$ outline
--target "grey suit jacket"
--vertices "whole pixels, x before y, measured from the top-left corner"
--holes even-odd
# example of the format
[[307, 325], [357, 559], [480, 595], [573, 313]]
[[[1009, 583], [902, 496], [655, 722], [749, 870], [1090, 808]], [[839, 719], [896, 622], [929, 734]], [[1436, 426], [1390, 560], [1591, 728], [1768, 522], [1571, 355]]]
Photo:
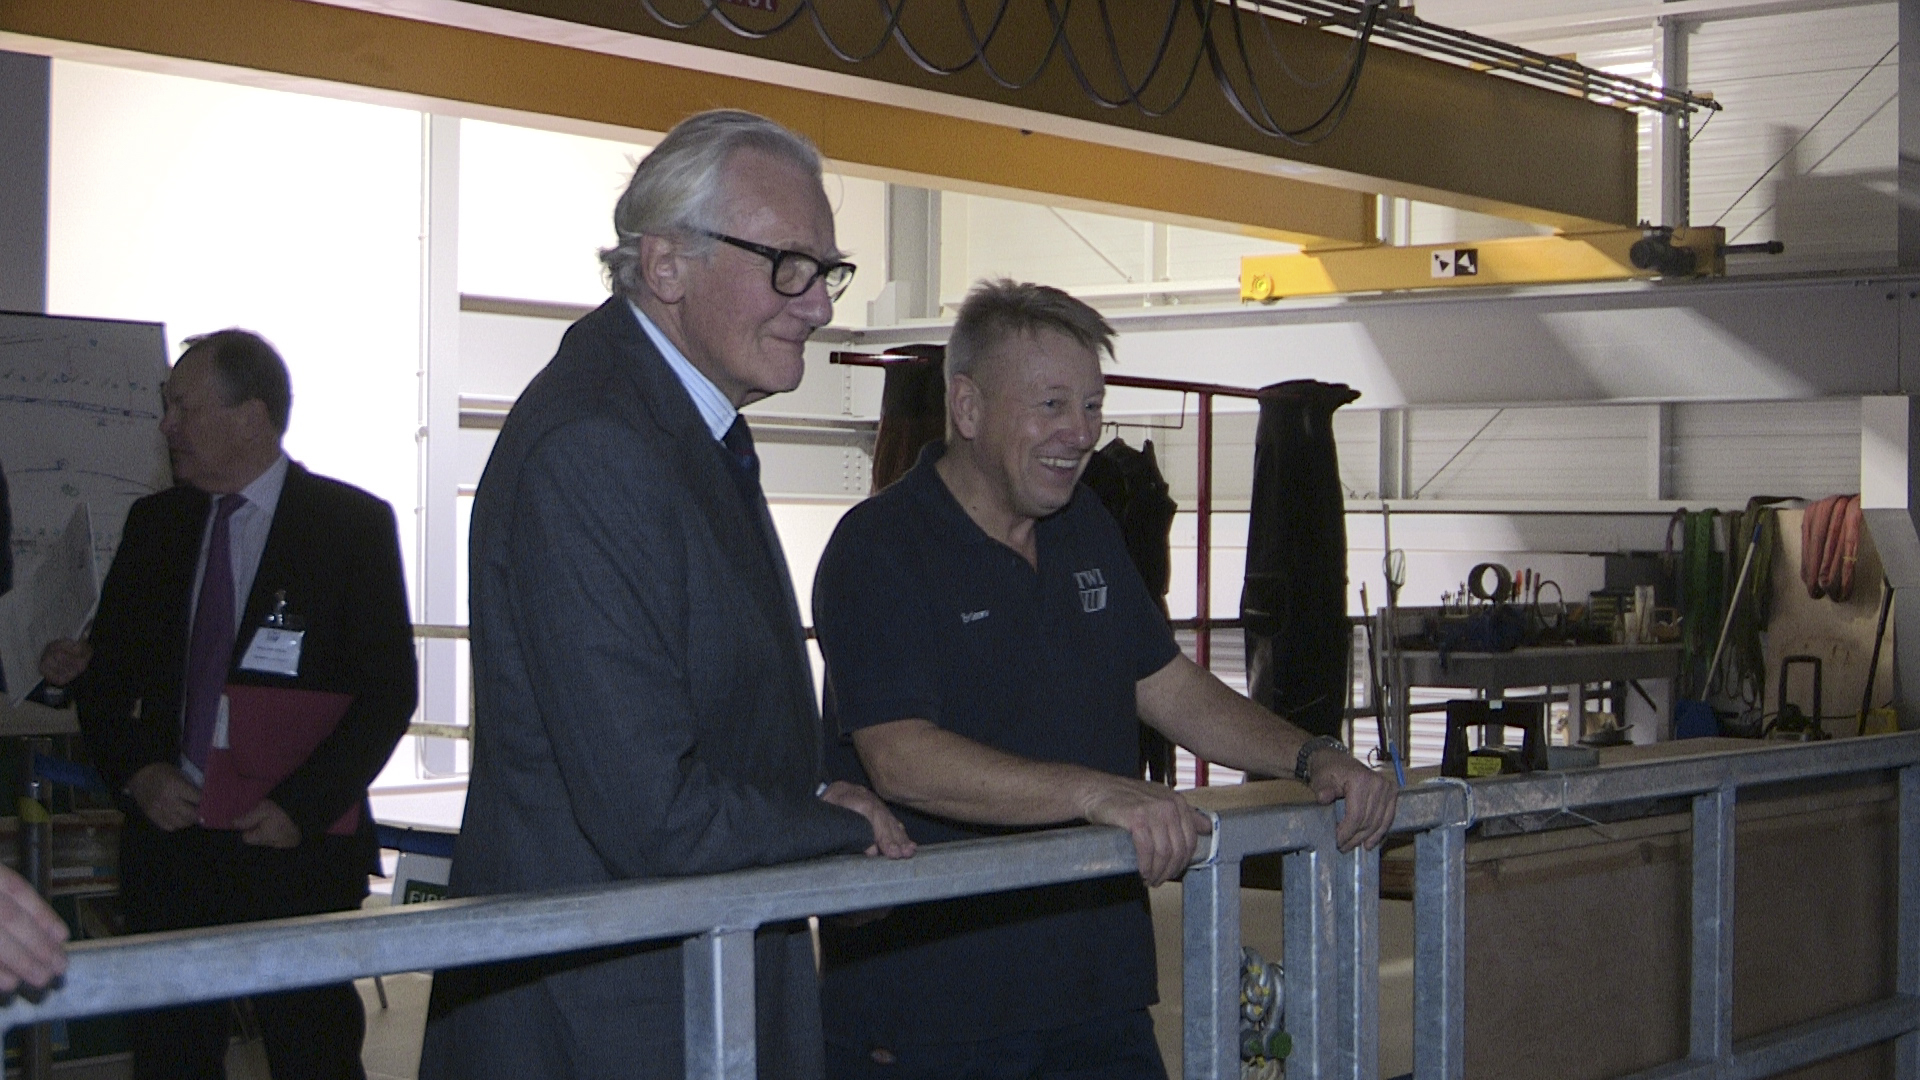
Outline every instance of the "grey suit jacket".
[[[472, 514], [470, 599], [476, 710], [473, 773], [450, 884], [455, 895], [489, 894], [723, 871], [866, 848], [873, 838], [865, 819], [815, 798], [822, 770], [820, 720], [793, 591], [764, 500], [747, 501], [688, 395], [619, 297], [570, 327], [555, 358], [527, 388], [505, 422], [481, 481]], [[682, 1015], [678, 941], [438, 976], [421, 1075], [432, 1077], [644, 1077], [680, 1075]], [[812, 957], [804, 927], [763, 930], [757, 952], [761, 1076], [814, 1077], [823, 1071]]]

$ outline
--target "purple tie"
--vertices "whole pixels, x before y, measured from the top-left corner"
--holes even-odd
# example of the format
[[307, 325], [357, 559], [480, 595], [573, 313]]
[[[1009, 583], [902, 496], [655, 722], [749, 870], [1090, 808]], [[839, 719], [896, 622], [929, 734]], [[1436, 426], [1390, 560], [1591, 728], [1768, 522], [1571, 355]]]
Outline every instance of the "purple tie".
[[197, 769], [205, 769], [235, 643], [234, 594], [229, 519], [247, 501], [238, 493], [218, 497], [191, 635], [184, 701], [184, 753]]

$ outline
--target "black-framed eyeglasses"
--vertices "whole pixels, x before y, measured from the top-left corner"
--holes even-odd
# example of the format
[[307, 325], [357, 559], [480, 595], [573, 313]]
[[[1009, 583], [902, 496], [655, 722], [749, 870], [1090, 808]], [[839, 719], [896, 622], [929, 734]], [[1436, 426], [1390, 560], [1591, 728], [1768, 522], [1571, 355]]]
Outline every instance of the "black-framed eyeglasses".
[[800, 251], [780, 249], [709, 230], [697, 230], [703, 235], [765, 258], [771, 263], [771, 285], [776, 292], [787, 297], [803, 296], [816, 281], [824, 280], [829, 301], [837, 301], [850, 283], [857, 269], [854, 263], [839, 261], [823, 263], [815, 257]]

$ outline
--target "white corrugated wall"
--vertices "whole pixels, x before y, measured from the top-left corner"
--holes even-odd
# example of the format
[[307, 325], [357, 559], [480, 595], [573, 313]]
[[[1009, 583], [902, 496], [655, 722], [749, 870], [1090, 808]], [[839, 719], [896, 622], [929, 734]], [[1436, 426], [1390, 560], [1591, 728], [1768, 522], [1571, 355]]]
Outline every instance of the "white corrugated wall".
[[[1784, 241], [1784, 255], [1745, 262], [1770, 271], [1886, 267], [1895, 263], [1895, 205], [1889, 189], [1896, 163], [1897, 12], [1893, 3], [1705, 23], [1690, 39], [1690, 87], [1712, 92], [1726, 109], [1698, 132], [1691, 146], [1692, 223], [1725, 225], [1730, 242]], [[1768, 166], [1785, 158], [1763, 181]]]

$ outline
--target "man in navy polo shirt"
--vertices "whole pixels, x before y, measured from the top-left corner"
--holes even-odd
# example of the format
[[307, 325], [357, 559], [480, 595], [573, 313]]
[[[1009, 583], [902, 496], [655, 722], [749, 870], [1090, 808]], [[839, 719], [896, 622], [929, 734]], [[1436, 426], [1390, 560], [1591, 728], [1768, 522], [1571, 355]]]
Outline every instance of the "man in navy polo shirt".
[[1117, 525], [1078, 480], [1099, 435], [1104, 388], [1100, 356], [1112, 354], [1112, 330], [1094, 310], [1055, 288], [1001, 280], [978, 285], [964, 303], [947, 348], [948, 439], [929, 447], [907, 477], [846, 514], [825, 552], [815, 582], [814, 615], [827, 666], [827, 719], [852, 740], [832, 767], [840, 777], [868, 784], [890, 802], [918, 844], [1079, 822], [1123, 826], [1134, 837], [1140, 874], [906, 907], [862, 926], [825, 925], [823, 997], [829, 1074], [838, 1077], [1165, 1077], [1147, 1008], [1156, 998], [1154, 946], [1145, 890], [1181, 873], [1208, 821], [1168, 787], [1137, 780], [1136, 716], [1203, 757], [1239, 768], [1307, 779], [1323, 803], [1346, 798], [1340, 843], [1378, 845], [1392, 822], [1397, 790], [1330, 739], [1312, 739], [1186, 660], [1130, 561]]

